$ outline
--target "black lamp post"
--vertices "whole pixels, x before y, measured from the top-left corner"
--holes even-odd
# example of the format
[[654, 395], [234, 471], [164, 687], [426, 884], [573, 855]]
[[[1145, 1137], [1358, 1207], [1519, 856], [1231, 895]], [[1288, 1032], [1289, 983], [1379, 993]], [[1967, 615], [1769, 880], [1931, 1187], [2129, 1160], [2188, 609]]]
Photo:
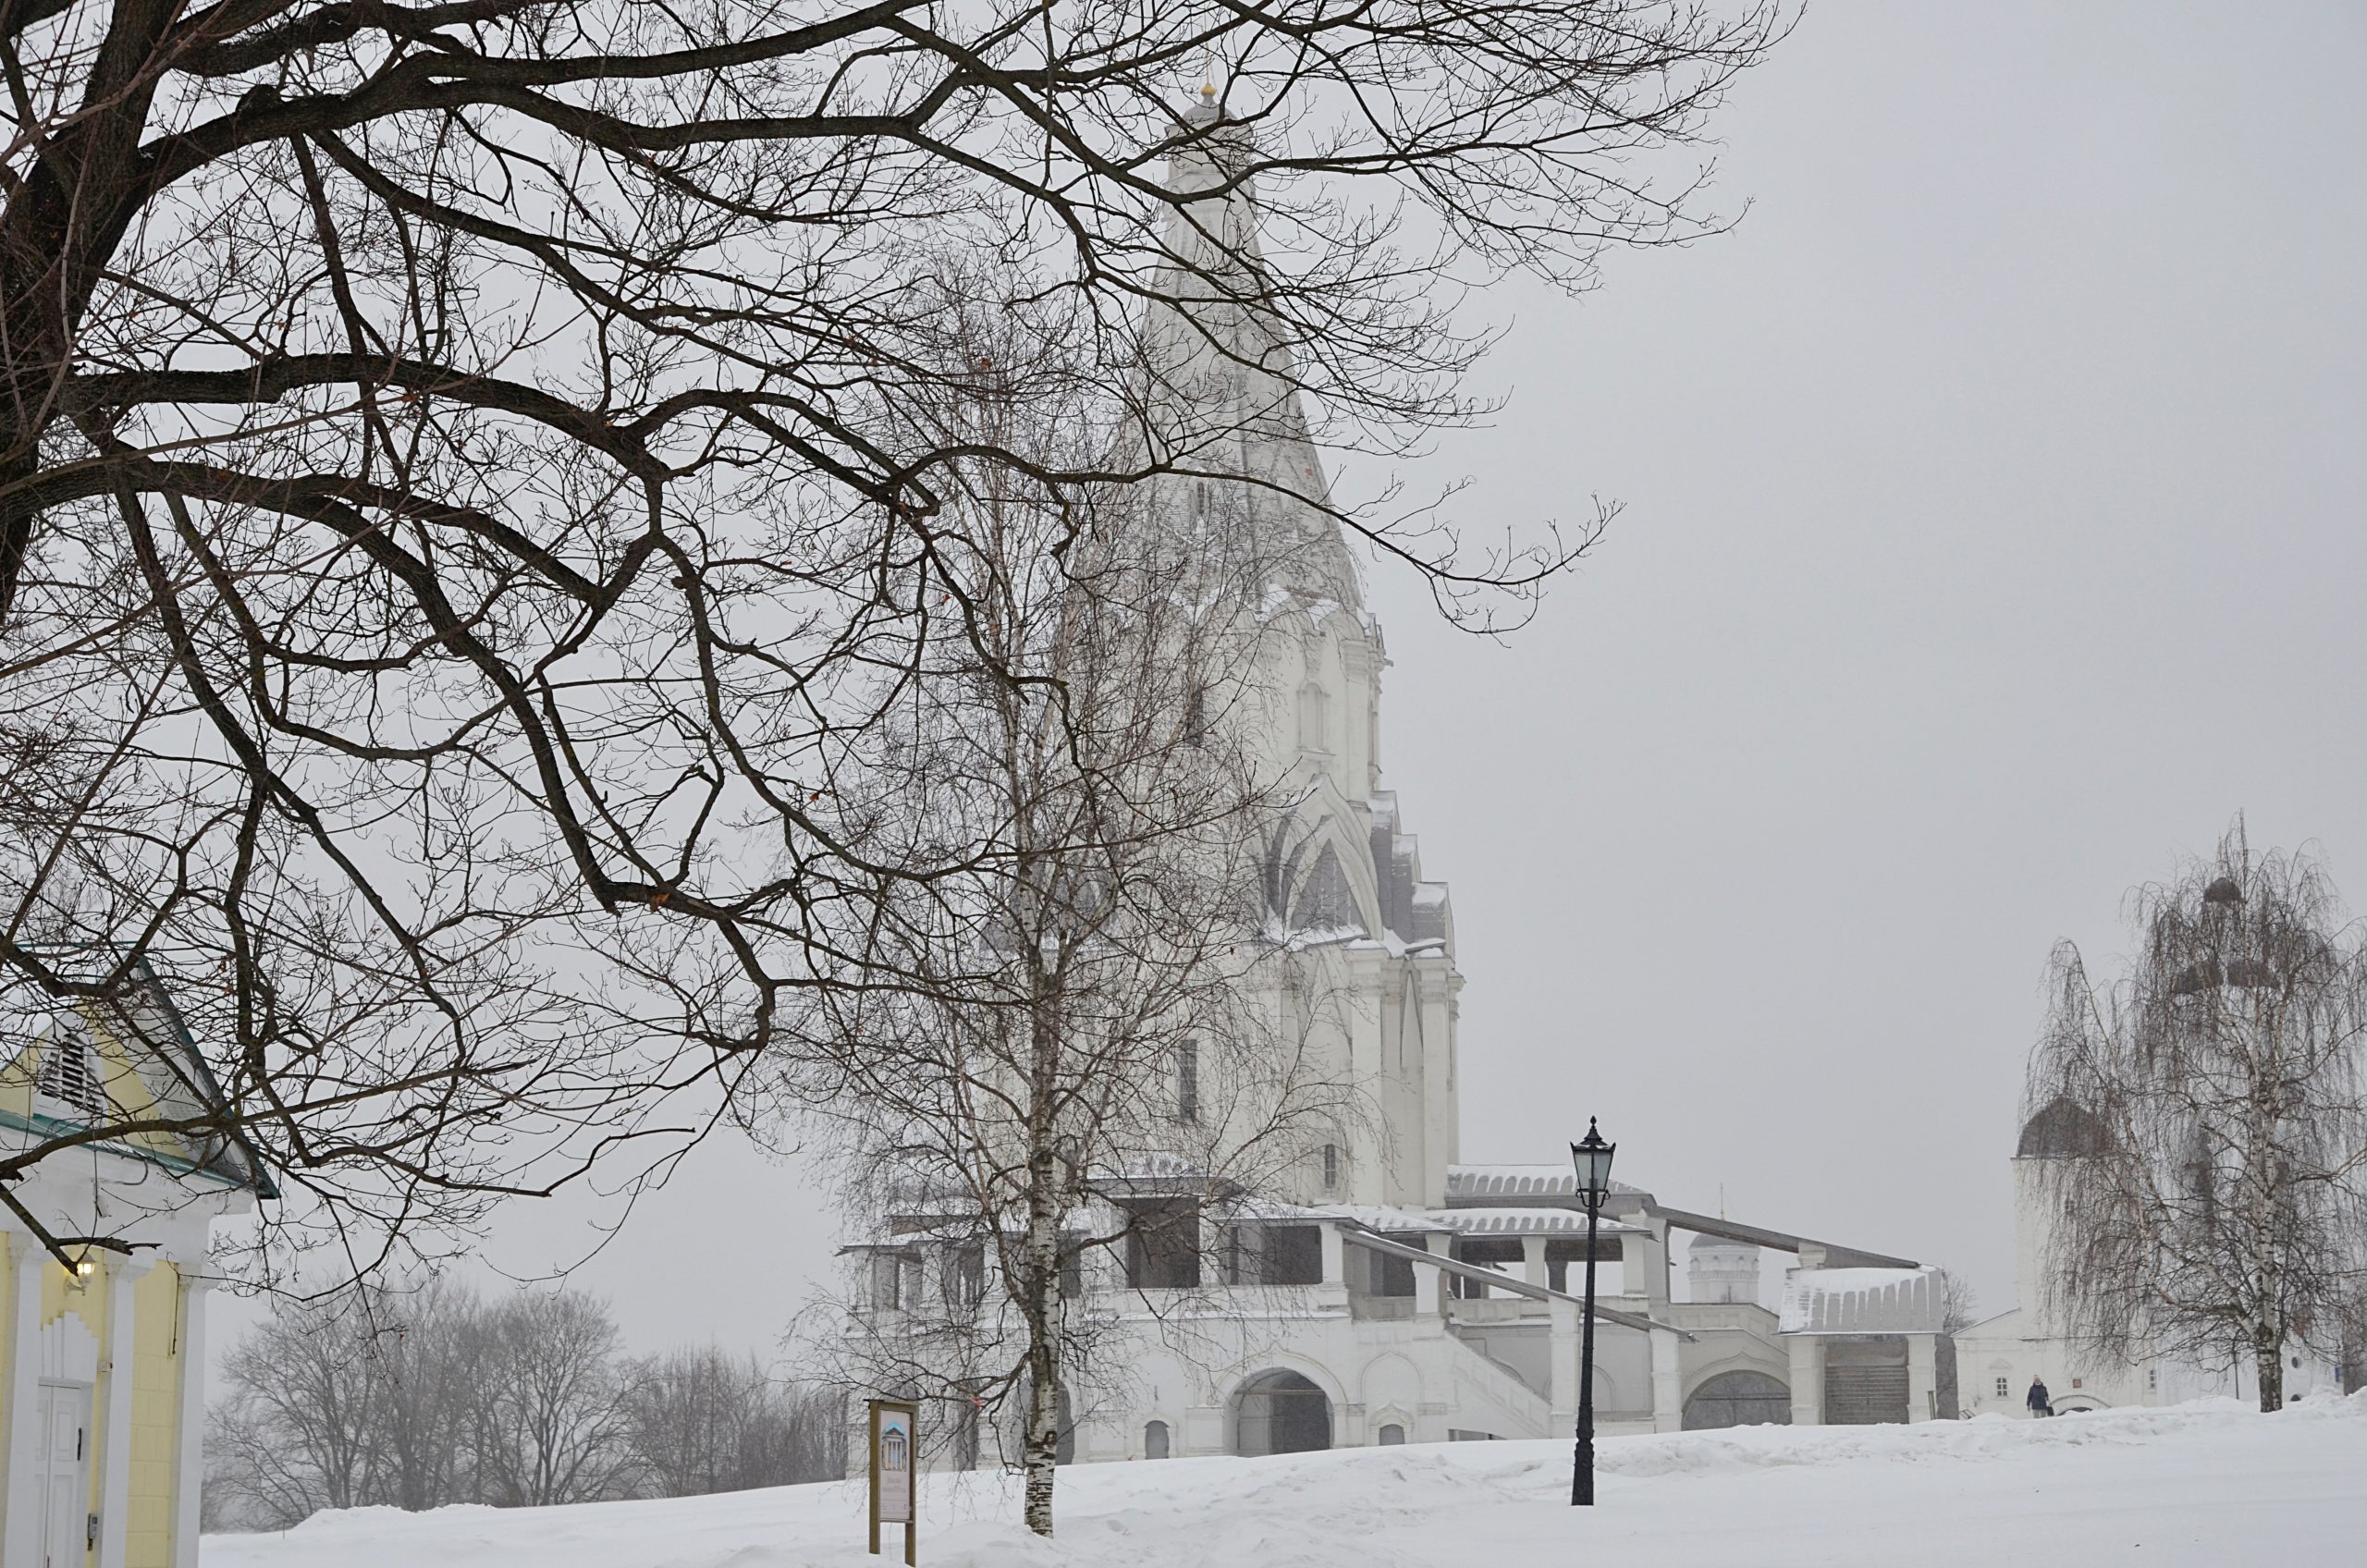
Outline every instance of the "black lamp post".
[[1579, 1375], [1579, 1403], [1572, 1494], [1572, 1506], [1592, 1506], [1594, 1498], [1592, 1373], [1596, 1271], [1595, 1257], [1599, 1219], [1611, 1189], [1610, 1171], [1616, 1145], [1601, 1139], [1594, 1118], [1589, 1118], [1589, 1131], [1583, 1141], [1571, 1145], [1578, 1194], [1588, 1214]]

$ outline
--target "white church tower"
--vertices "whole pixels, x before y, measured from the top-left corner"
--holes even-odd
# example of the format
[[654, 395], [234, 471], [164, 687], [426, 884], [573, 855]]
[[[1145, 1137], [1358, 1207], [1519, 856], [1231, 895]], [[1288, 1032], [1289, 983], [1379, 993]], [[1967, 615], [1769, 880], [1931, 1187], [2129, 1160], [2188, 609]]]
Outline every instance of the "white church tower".
[[[1161, 481], [1156, 505], [1188, 535], [1245, 542], [1254, 582], [1235, 585], [1257, 626], [1258, 699], [1241, 705], [1253, 730], [1249, 745], [1281, 787], [1265, 859], [1267, 935], [1292, 951], [1278, 1008], [1297, 1018], [1319, 1062], [1369, 1107], [1309, 1161], [1298, 1201], [1424, 1207], [1444, 1203], [1448, 1167], [1457, 1159], [1454, 940], [1446, 885], [1424, 879], [1417, 839], [1404, 830], [1395, 795], [1382, 789], [1379, 715], [1385, 647], [1331, 503], [1329, 484], [1290, 374], [1294, 357], [1238, 263], [1257, 261], [1257, 194], [1247, 181], [1228, 185], [1220, 161], [1247, 144], [1221, 129], [1170, 165], [1171, 190], [1212, 192], [1172, 224], [1159, 294], [1177, 303], [1155, 309], [1148, 329], [1150, 440], [1177, 473]], [[1199, 124], [1217, 120], [1210, 104], [1193, 111]]]

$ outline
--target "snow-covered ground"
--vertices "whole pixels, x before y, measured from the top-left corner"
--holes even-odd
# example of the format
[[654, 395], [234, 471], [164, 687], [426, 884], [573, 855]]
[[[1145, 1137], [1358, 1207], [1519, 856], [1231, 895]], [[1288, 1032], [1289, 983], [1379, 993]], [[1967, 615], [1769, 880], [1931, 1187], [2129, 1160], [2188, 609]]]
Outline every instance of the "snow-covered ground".
[[[2367, 1392], [2349, 1399], [2319, 1398], [2268, 1417], [2226, 1402], [2013, 1423], [1999, 1417], [1909, 1427], [1748, 1429], [1605, 1440], [1598, 1508], [1567, 1507], [1569, 1445], [1562, 1442], [1474, 1443], [1355, 1450], [1255, 1460], [1207, 1459], [1076, 1467], [1061, 1473], [1059, 1539], [1038, 1542], [1015, 1525], [1015, 1490], [990, 1480], [938, 1485], [926, 1501], [918, 1561], [934, 1568], [1780, 1568], [1784, 1565], [1895, 1564], [1914, 1568], [2064, 1562], [2282, 1568], [2367, 1564]], [[861, 1490], [836, 1483], [690, 1500], [513, 1511], [460, 1507], [415, 1516], [381, 1509], [322, 1515], [284, 1535], [208, 1537], [202, 1568], [803, 1568], [883, 1562], [864, 1552]]]

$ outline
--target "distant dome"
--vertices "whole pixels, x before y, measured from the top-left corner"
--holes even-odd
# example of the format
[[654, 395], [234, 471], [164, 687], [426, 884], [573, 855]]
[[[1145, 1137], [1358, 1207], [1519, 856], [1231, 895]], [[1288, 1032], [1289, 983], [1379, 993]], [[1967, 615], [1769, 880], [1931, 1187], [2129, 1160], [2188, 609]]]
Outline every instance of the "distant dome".
[[1752, 1243], [1706, 1233], [1697, 1233], [1688, 1247], [1687, 1265], [1692, 1301], [1710, 1303], [1742, 1303], [1757, 1300], [1760, 1266], [1760, 1247]]
[[1756, 1244], [1700, 1232], [1695, 1236], [1689, 1245], [1688, 1253], [1697, 1256], [1723, 1251], [1737, 1254], [1757, 1254]]
[[2050, 1158], [2081, 1158], [2102, 1153], [2109, 1142], [2103, 1124], [2091, 1111], [2066, 1096], [2058, 1096], [2031, 1117], [2022, 1128], [2017, 1149], [2017, 1157]]
[[2222, 876], [2209, 884], [2203, 894], [2203, 901], [2207, 904], [2232, 904], [2244, 902], [2244, 896], [2238, 886], [2232, 877]]

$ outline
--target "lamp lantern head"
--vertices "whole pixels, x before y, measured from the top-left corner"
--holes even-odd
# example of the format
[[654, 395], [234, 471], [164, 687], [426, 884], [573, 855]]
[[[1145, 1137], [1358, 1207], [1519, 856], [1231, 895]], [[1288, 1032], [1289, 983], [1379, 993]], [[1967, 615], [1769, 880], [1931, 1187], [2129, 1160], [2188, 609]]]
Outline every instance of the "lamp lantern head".
[[1589, 1118], [1589, 1131], [1583, 1141], [1570, 1145], [1579, 1197], [1588, 1209], [1600, 1209], [1611, 1192], [1610, 1173], [1616, 1145], [1601, 1139], [1595, 1119]]

